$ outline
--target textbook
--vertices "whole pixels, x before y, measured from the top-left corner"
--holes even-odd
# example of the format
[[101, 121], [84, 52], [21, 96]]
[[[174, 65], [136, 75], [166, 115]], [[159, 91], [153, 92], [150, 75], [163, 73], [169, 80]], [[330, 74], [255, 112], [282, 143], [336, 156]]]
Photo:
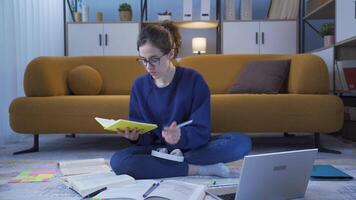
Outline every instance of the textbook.
[[205, 197], [205, 186], [174, 180], [163, 180], [159, 181], [153, 180], [136, 180], [136, 182], [132, 184], [125, 185], [121, 187], [111, 188], [100, 193], [93, 198], [96, 199], [114, 199], [121, 200], [119, 199], [132, 200], [161, 199], [168, 200], [203, 200]]
[[61, 174], [65, 176], [72, 175], [85, 174], [89, 173], [102, 172], [102, 173], [111, 172], [111, 168], [106, 161], [102, 158], [97, 158], [99, 159], [90, 159], [78, 160], [62, 161], [58, 162], [58, 167]]
[[61, 177], [61, 179], [64, 184], [78, 193], [84, 198], [89, 197], [94, 194], [112, 187], [120, 187], [126, 185], [131, 184], [135, 182], [134, 178], [128, 175], [117, 175], [113, 172], [108, 172], [104, 173], [95, 173], [76, 175], [71, 176]]
[[117, 129], [118, 129], [124, 132], [126, 128], [133, 129], [135, 128], [144, 130], [143, 131], [142, 134], [145, 133], [146, 133], [157, 128], [158, 126], [155, 124], [146, 123], [133, 121], [121, 119], [118, 120], [95, 117], [95, 120], [105, 128], [103, 129], [110, 131], [115, 131], [116, 133]]

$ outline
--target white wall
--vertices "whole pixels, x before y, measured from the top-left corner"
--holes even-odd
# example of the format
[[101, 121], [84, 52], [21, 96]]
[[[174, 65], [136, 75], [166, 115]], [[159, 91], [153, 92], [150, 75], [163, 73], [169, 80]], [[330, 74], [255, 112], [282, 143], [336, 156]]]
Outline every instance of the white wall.
[[9, 125], [9, 115], [8, 111], [11, 101], [15, 98], [24, 95], [23, 84], [23, 77], [26, 66], [33, 58], [40, 56], [64, 55], [63, 11], [63, 0], [0, 0], [0, 88], [1, 93], [0, 100], [0, 144], [21, 140], [24, 136], [18, 134], [14, 134]]

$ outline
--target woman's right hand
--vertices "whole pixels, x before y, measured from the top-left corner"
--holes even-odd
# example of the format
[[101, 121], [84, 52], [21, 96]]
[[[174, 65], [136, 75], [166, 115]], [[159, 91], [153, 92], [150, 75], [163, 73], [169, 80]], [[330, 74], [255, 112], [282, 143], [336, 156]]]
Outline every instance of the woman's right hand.
[[118, 129], [117, 128], [117, 133], [122, 137], [126, 138], [132, 141], [137, 141], [139, 136], [142, 132], [142, 130], [140, 129], [135, 128], [131, 130], [128, 128], [126, 128], [125, 131]]

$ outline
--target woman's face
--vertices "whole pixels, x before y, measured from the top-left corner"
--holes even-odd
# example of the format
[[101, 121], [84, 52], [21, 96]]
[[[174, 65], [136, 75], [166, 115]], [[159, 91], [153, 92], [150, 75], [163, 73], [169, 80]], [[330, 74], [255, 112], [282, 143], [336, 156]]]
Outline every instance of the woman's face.
[[171, 52], [165, 55], [157, 48], [149, 42], [146, 42], [145, 44], [139, 47], [139, 57], [138, 59], [143, 66], [145, 66], [145, 68], [150, 75], [155, 79], [161, 78], [167, 71], [170, 65], [170, 62]]

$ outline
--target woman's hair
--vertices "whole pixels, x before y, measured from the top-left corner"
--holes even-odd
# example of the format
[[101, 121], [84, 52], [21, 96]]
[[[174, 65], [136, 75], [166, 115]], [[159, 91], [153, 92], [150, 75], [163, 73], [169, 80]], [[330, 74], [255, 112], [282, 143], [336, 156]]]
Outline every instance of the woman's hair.
[[139, 47], [149, 42], [157, 48], [161, 50], [161, 52], [165, 54], [169, 53], [173, 48], [174, 50], [174, 58], [176, 58], [180, 47], [181, 47], [181, 36], [180, 34], [177, 26], [173, 24], [173, 22], [168, 20], [164, 20], [161, 24], [149, 24], [144, 27], [141, 31], [138, 37], [137, 44], [137, 50], [139, 50]]

